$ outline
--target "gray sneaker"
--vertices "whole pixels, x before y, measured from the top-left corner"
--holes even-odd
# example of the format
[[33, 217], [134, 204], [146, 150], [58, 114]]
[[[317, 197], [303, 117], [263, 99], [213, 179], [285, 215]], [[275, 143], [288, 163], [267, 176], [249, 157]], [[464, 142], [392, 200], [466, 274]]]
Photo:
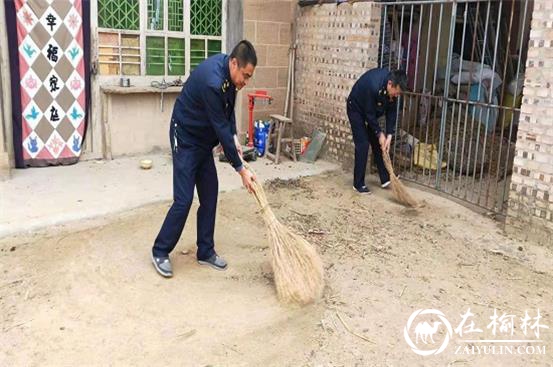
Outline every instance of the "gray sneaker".
[[169, 257], [156, 257], [152, 255], [152, 262], [157, 272], [164, 277], [168, 278], [173, 276], [172, 267]]
[[198, 260], [199, 265], [208, 265], [218, 270], [225, 270], [227, 267], [227, 262], [221, 257], [216, 254], [214, 254], [209, 258], [205, 260]]

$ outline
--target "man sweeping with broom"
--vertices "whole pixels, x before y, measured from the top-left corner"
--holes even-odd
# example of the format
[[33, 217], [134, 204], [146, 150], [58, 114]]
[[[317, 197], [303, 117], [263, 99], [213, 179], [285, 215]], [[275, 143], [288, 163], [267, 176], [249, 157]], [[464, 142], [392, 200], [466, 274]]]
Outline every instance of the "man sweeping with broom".
[[[388, 187], [390, 183], [390, 177], [383, 160], [383, 153], [388, 154], [395, 129], [397, 118], [397, 99], [407, 88], [407, 78], [404, 72], [398, 70], [390, 71], [384, 68], [377, 68], [365, 72], [355, 83], [347, 100], [347, 112], [351, 127], [355, 148], [355, 155], [353, 189], [362, 194], [371, 194], [365, 183], [365, 174], [370, 143], [379, 174], [382, 188]], [[386, 128], [384, 133], [380, 128], [377, 119], [386, 114]]]
[[201, 63], [190, 76], [176, 102], [171, 120], [170, 135], [173, 158], [173, 178], [174, 200], [152, 248], [152, 260], [155, 268], [163, 277], [171, 277], [173, 273], [169, 255], [176, 245], [184, 227], [196, 187], [200, 203], [197, 215], [197, 258], [199, 263], [224, 271], [228, 264], [214, 250], [214, 230], [218, 188], [212, 149], [220, 142], [229, 161], [241, 176], [244, 185], [256, 200], [266, 224], [269, 236], [275, 285], [280, 300], [287, 303], [308, 304], [320, 298], [324, 286], [322, 262], [314, 246], [279, 222], [271, 210], [262, 186], [248, 166], [240, 157], [240, 148], [235, 135], [234, 107], [236, 91], [244, 87], [252, 76], [257, 61], [255, 51], [250, 42], [243, 40], [235, 47], [230, 55], [216, 55]]
[[227, 266], [226, 261], [216, 253], [214, 246], [214, 232], [218, 191], [218, 180], [212, 150], [220, 142], [228, 159], [241, 177], [244, 186], [251, 192], [255, 178], [251, 171], [244, 167], [240, 156], [241, 148], [236, 137], [236, 124], [234, 114], [234, 107], [237, 91], [244, 87], [252, 77], [257, 61], [255, 49], [250, 42], [243, 40], [233, 50], [230, 55], [221, 54], [210, 57], [199, 65], [189, 76], [174, 106], [170, 126], [170, 139], [173, 161], [173, 189], [174, 201], [154, 242], [152, 253], [153, 264], [158, 273], [165, 277], [171, 277], [173, 273], [169, 255], [176, 245], [182, 233], [194, 197], [194, 188], [197, 189], [200, 204], [197, 214], [197, 260], [202, 265], [208, 265], [219, 270], [224, 270]]

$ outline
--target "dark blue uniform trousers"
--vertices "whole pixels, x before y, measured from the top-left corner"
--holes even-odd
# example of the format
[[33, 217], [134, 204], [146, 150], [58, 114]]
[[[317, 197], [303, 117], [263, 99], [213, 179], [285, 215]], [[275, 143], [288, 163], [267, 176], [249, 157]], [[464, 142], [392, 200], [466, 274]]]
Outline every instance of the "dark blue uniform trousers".
[[365, 117], [348, 100], [347, 105], [347, 112], [351, 127], [355, 147], [354, 170], [354, 181], [353, 185], [358, 189], [365, 185], [365, 175], [368, 156], [369, 144], [373, 153], [374, 159], [378, 169], [381, 183], [386, 183], [389, 179], [389, 175], [386, 169], [383, 161], [382, 152], [378, 139], [375, 133], [365, 121]]
[[212, 150], [186, 145], [173, 149], [173, 188], [174, 202], [169, 210], [154, 244], [153, 255], [157, 257], [166, 257], [175, 247], [183, 231], [194, 196], [194, 186], [197, 190], [200, 204], [197, 213], [197, 258], [204, 261], [215, 254], [214, 245], [214, 232], [218, 191], [218, 180]]

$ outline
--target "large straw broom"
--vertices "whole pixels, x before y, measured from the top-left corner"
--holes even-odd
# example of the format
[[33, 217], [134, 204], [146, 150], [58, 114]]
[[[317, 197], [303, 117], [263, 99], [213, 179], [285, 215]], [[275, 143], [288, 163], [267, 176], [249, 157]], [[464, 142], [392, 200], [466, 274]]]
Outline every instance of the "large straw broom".
[[416, 207], [420, 205], [409, 193], [403, 184], [399, 180], [395, 174], [393, 168], [390, 157], [388, 152], [383, 152], [383, 157], [385, 166], [389, 174], [391, 183], [392, 190], [397, 200], [402, 204], [409, 207]]
[[[315, 248], [305, 239], [292, 231], [277, 220], [269, 205], [262, 185], [257, 181], [253, 181], [253, 195], [261, 211], [269, 235], [270, 247], [275, 285], [279, 299], [285, 303], [295, 303], [303, 305], [310, 303], [320, 298], [324, 287], [323, 272], [323, 264]], [[246, 168], [251, 169], [247, 164]]]

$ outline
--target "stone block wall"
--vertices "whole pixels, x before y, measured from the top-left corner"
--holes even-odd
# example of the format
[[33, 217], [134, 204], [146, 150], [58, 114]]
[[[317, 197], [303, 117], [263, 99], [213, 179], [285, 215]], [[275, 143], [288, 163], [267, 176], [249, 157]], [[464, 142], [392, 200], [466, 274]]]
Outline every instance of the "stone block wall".
[[377, 66], [381, 15], [381, 7], [371, 2], [359, 2], [353, 4], [345, 3], [340, 5], [330, 4], [300, 8], [296, 21], [297, 33], [296, 77], [294, 115], [296, 123], [301, 126], [303, 131], [297, 132], [310, 135], [315, 128], [321, 130], [327, 134], [325, 146], [326, 156], [341, 162], [346, 166], [351, 166], [353, 161], [353, 145], [350, 127], [346, 112], [346, 100], [355, 81], [367, 70]]
[[549, 0], [535, 0], [531, 28], [520, 121], [517, 136], [516, 148], [509, 200], [509, 205], [506, 229], [525, 238], [541, 241], [553, 246], [553, 2]]
[[265, 119], [271, 114], [283, 114], [287, 82], [289, 58], [289, 50], [292, 40], [292, 26], [294, 18], [294, 12], [297, 2], [290, 0], [277, 0], [273, 1], [259, 0], [244, 0], [243, 10], [244, 26], [244, 37], [250, 41], [256, 49], [258, 62], [253, 79], [240, 94], [241, 121], [237, 122], [238, 128], [243, 134], [247, 130], [248, 114], [248, 101], [247, 94], [259, 89], [266, 90], [274, 99], [272, 104], [267, 106], [256, 105], [254, 112], [254, 119]]

